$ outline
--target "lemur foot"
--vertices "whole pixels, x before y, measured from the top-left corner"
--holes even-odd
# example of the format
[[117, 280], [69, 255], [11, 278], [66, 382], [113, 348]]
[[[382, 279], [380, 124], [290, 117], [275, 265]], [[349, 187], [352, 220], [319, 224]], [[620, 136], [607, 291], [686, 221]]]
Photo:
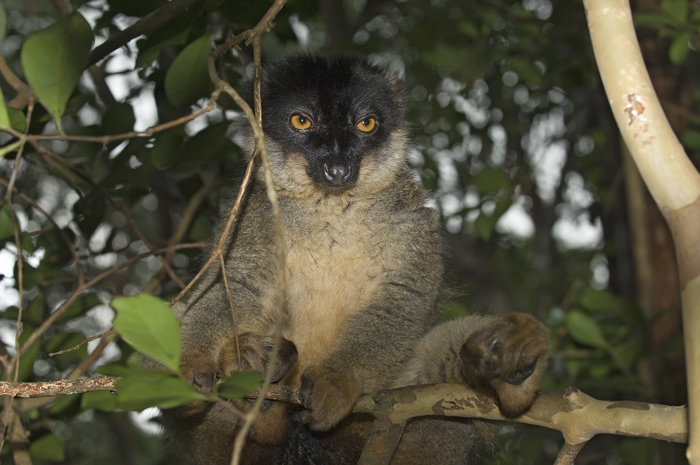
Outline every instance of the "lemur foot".
[[314, 431], [326, 431], [333, 427], [349, 414], [358, 398], [362, 394], [360, 384], [356, 382], [352, 376], [347, 373], [340, 373], [319, 367], [311, 367], [302, 374], [300, 393], [303, 405], [307, 410], [302, 415], [303, 421], [309, 424]]
[[463, 362], [463, 372], [466, 382], [474, 387], [495, 391], [501, 411], [504, 415], [511, 417], [519, 416], [530, 407], [536, 396], [547, 362], [547, 355], [549, 348], [549, 331], [543, 324], [529, 314], [514, 313], [495, 320], [484, 328], [470, 335], [461, 348], [460, 355]]

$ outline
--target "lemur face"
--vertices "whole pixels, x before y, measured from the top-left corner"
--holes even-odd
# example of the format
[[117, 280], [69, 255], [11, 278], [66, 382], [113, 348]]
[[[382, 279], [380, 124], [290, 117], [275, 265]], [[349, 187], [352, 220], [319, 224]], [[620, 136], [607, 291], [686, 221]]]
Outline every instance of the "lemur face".
[[262, 88], [263, 129], [268, 141], [271, 163], [279, 184], [281, 176], [294, 185], [330, 192], [348, 191], [371, 176], [363, 171], [388, 169], [394, 172], [397, 158], [403, 162], [405, 133], [404, 113], [405, 101], [402, 88], [392, 76], [363, 60], [346, 57], [303, 56], [277, 62], [264, 70]]

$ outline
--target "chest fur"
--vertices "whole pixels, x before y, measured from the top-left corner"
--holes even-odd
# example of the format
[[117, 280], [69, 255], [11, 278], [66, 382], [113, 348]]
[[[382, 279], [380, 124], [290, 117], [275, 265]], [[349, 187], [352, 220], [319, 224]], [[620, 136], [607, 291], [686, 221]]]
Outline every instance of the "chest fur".
[[377, 298], [383, 284], [384, 257], [387, 247], [387, 236], [382, 233], [382, 223], [367, 210], [358, 206], [337, 201], [318, 205], [312, 210], [292, 212], [286, 219], [288, 284], [288, 338], [296, 344], [300, 355], [300, 364], [306, 366], [319, 362], [332, 350], [349, 318], [369, 305]]

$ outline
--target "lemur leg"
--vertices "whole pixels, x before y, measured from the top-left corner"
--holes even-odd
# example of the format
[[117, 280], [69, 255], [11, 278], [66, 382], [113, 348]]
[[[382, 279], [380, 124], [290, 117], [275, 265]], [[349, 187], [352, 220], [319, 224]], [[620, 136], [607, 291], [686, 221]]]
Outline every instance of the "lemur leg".
[[446, 322], [434, 328], [423, 338], [415, 349], [413, 359], [408, 363], [406, 371], [394, 386], [450, 382], [464, 382], [473, 387], [495, 394], [502, 412], [509, 417], [522, 414], [533, 402], [540, 385], [541, 378], [547, 365], [547, 356], [549, 348], [549, 333], [546, 327], [532, 316], [521, 313], [514, 313], [498, 318], [472, 316]]

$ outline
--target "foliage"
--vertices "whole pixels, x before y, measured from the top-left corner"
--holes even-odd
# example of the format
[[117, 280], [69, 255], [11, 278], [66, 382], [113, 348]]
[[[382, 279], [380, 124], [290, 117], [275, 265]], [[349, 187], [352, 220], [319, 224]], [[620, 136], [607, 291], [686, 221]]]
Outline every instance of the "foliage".
[[[122, 338], [109, 345], [95, 365], [101, 373], [125, 376], [118, 401], [109, 393], [90, 393], [49, 402], [34, 402], [25, 419], [30, 435], [29, 453], [37, 463], [69, 459], [76, 463], [158, 463], [140, 428], [131, 427], [138, 417], [121, 412], [203, 398], [178, 377], [179, 329], [166, 304], [146, 293], [169, 299], [194, 275], [201, 246], [242, 171], [238, 110], [228, 98], [219, 98], [217, 109], [190, 121], [186, 117], [204, 106], [212, 88], [203, 62], [212, 47], [257, 23], [269, 4], [244, 0], [199, 1], [96, 60], [97, 47], [158, 8], [161, 2], [9, 0], [0, 9], [1, 54], [19, 80], [30, 85], [39, 102], [30, 103], [26, 89], [0, 78], [0, 155], [4, 200], [0, 212], [0, 295], [2, 352], [12, 354], [18, 345], [23, 354], [17, 369], [4, 365], [3, 378], [36, 381], [67, 377], [99, 344], [49, 357], [109, 328], [113, 321]], [[263, 41], [265, 60], [296, 51], [337, 50], [364, 53], [397, 70], [406, 80], [415, 145], [409, 159], [435, 197], [448, 231], [451, 286], [465, 293], [452, 299], [447, 315], [478, 311], [530, 311], [547, 322], [553, 333], [552, 371], [546, 386], [557, 391], [574, 384], [595, 397], [655, 400], [644, 369], [649, 351], [649, 325], [634, 298], [629, 229], [622, 197], [617, 138], [589, 48], [583, 10], [578, 2], [541, 0], [492, 2], [447, 0], [424, 2], [336, 2], [344, 27], [326, 27], [331, 15], [309, 0], [290, 0]], [[678, 66], [698, 66], [687, 43], [696, 44], [699, 16], [686, 0], [663, 0], [659, 12], [638, 17], [638, 23], [669, 39], [668, 56]], [[527, 436], [510, 438], [502, 463], [551, 463], [560, 439], [553, 432], [528, 430]], [[650, 463], [652, 455], [638, 440], [605, 440], [598, 444], [613, 463]], [[243, 47], [218, 60], [218, 72], [239, 90], [250, 75], [251, 50]], [[259, 376], [246, 373], [219, 386], [219, 395], [238, 398], [259, 384]], [[96, 453], [95, 444], [106, 435], [122, 435], [134, 449]], [[172, 374], [139, 371], [134, 348], [162, 362]], [[700, 149], [696, 117], [682, 136], [689, 149]], [[91, 138], [50, 137], [23, 142], [21, 134], [61, 134]], [[180, 119], [182, 123], [156, 132], [142, 132], [148, 127]], [[21, 318], [21, 332], [15, 342], [15, 327]]]

